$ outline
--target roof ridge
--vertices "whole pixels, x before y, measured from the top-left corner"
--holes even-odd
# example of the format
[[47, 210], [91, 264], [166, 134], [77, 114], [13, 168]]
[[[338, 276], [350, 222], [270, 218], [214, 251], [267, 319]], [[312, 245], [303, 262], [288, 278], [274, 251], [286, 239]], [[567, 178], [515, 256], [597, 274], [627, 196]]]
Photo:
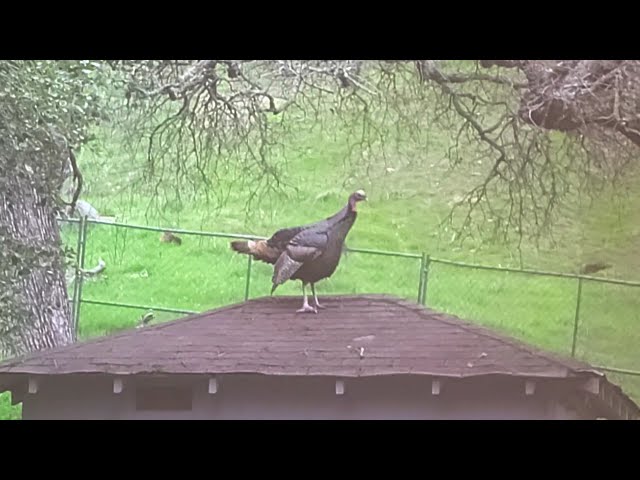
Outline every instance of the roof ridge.
[[[454, 325], [476, 334], [502, 342], [527, 353], [539, 356], [559, 366], [570, 369], [576, 372], [589, 372], [604, 376], [604, 373], [588, 364], [574, 358], [566, 357], [544, 349], [538, 348], [512, 336], [497, 332], [485, 326], [464, 319], [454, 314], [437, 311], [425, 306], [396, 297], [395, 303], [404, 308], [416, 311], [421, 317], [426, 318], [450, 325]], [[428, 317], [424, 316], [430, 312], [433, 314]], [[579, 364], [583, 368], [578, 368]]]

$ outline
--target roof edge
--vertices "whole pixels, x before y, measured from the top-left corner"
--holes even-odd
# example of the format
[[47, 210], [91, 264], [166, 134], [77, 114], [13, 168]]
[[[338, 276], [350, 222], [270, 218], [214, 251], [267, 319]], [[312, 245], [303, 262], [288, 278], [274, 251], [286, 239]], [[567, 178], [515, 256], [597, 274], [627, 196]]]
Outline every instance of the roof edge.
[[462, 318], [458, 315], [437, 310], [403, 299], [399, 298], [395, 303], [410, 310], [423, 314], [432, 314], [429, 319], [455, 326], [472, 332], [476, 334], [498, 340], [513, 347], [524, 351], [530, 354], [542, 357], [558, 366], [569, 369], [577, 373], [586, 372], [606, 377], [605, 372], [590, 364], [546, 349], [537, 347], [506, 333], [503, 333], [489, 327]]
[[52, 354], [66, 351], [70, 351], [88, 345], [92, 345], [138, 333], [147, 332], [151, 330], [159, 330], [174, 325], [196, 320], [206, 315], [237, 309], [248, 303], [258, 300], [265, 297], [257, 298], [239, 302], [191, 314], [172, 320], [138, 329], [135, 327], [125, 329], [113, 334], [109, 334], [83, 340], [52, 348], [39, 350], [8, 358], [0, 362], [0, 368], [4, 368], [13, 364], [35, 359]]

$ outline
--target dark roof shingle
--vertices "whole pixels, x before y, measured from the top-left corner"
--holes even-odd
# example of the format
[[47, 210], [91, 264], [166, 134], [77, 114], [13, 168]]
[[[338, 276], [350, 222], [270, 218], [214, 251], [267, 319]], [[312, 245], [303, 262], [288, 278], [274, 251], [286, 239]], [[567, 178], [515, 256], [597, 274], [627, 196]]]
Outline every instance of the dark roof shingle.
[[89, 373], [131, 374], [146, 373], [257, 373], [275, 375], [327, 375], [348, 377], [414, 373], [438, 376], [460, 377], [488, 374], [499, 374], [561, 378], [594, 371], [589, 365], [553, 355], [487, 329], [397, 298], [385, 295], [345, 296], [324, 297], [327, 308], [316, 315], [294, 313], [300, 303], [300, 297], [272, 297], [260, 298], [157, 325], [129, 331], [7, 361], [0, 365], [0, 375], [9, 373], [50, 374]]

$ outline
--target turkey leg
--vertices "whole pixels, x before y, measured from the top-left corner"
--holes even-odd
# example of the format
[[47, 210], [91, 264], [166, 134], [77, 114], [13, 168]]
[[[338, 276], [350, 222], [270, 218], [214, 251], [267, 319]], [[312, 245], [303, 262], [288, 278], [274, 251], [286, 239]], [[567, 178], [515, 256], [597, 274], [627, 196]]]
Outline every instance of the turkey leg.
[[295, 311], [298, 313], [317, 313], [317, 309], [316, 308], [309, 305], [308, 301], [308, 297], [306, 293], [305, 287], [305, 283], [302, 287], [303, 293], [303, 307]]
[[322, 309], [326, 308], [325, 306], [320, 304], [317, 297], [315, 289], [315, 284], [313, 283], [311, 283], [311, 287], [314, 299], [315, 307], [318, 309]]

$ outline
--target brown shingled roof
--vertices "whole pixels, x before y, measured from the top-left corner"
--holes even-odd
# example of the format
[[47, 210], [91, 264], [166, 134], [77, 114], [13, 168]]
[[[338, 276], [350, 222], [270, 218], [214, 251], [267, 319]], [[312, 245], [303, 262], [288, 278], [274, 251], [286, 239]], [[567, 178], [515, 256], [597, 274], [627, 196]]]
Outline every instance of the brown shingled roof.
[[451, 377], [498, 374], [533, 377], [564, 378], [595, 371], [589, 365], [568, 359], [562, 359], [487, 329], [394, 297], [382, 295], [324, 297], [324, 303], [329, 307], [317, 314], [295, 314], [300, 302], [300, 297], [272, 297], [260, 298], [157, 325], [128, 331], [0, 363], [0, 375], [21, 373], [34, 374], [106, 373], [122, 375], [144, 373], [256, 373], [276, 375], [326, 375], [348, 377], [406, 373]]

